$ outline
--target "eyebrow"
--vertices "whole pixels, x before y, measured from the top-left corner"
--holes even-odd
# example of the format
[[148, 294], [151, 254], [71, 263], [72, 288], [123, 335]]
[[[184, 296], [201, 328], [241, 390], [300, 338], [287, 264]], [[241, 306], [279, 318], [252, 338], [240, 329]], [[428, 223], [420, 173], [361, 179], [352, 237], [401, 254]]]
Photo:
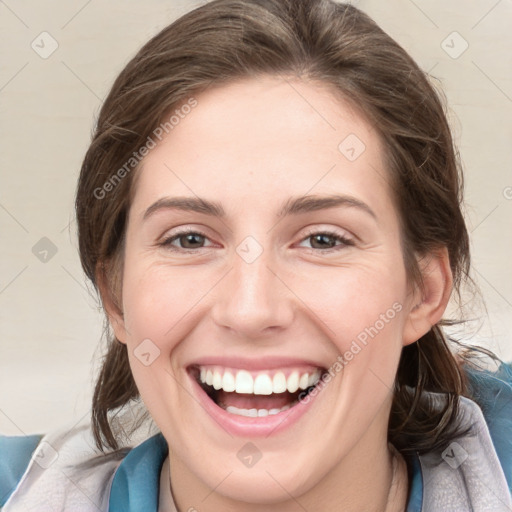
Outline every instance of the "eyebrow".
[[[377, 217], [373, 210], [364, 202], [354, 197], [346, 195], [329, 195], [321, 196], [309, 195], [307, 196], [301, 196], [288, 199], [277, 214], [279, 218], [291, 215], [295, 215], [312, 212], [325, 209], [339, 207], [349, 207], [356, 208], [368, 214], [376, 220]], [[220, 203], [197, 197], [163, 197], [147, 208], [142, 217], [143, 221], [159, 210], [166, 209], [176, 209], [184, 211], [191, 211], [219, 218], [226, 218], [226, 212]]]

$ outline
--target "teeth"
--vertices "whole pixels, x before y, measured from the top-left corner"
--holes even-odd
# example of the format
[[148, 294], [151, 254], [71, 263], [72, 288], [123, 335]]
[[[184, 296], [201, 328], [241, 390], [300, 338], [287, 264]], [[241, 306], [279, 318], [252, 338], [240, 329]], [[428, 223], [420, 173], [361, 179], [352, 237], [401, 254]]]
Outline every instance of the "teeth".
[[221, 388], [223, 383], [223, 379], [219, 371], [215, 371], [213, 374], [213, 379], [212, 384], [215, 390], [216, 389], [217, 390]]
[[299, 380], [299, 388], [303, 390], [307, 389], [308, 387], [309, 376], [307, 373], [302, 375], [301, 376]]
[[290, 408], [290, 405], [286, 405], [281, 408], [276, 408], [268, 410], [269, 409], [260, 409], [258, 410], [254, 408], [252, 409], [241, 409], [234, 406], [228, 406], [224, 409], [229, 413], [242, 416], [251, 417], [260, 417], [277, 414]]
[[273, 390], [273, 384], [271, 378], [266, 374], [259, 374], [254, 381], [254, 389], [253, 394], [268, 395], [272, 394]]
[[286, 378], [284, 371], [278, 371], [272, 376], [267, 372], [260, 372], [254, 377], [249, 371], [243, 370], [229, 370], [219, 367], [211, 369], [201, 368], [199, 378], [201, 382], [214, 387], [215, 390], [222, 389], [227, 392], [234, 392], [242, 394], [268, 395], [287, 392], [294, 393], [299, 389], [304, 390], [316, 384], [320, 378], [321, 374], [320, 370], [316, 370], [311, 373], [300, 373], [296, 369]]
[[232, 373], [227, 371], [224, 374], [222, 382], [222, 386], [223, 390], [227, 392], [231, 392], [235, 391], [236, 387], [235, 383], [235, 379]]
[[299, 375], [297, 371], [295, 371], [288, 377], [287, 382], [287, 388], [290, 393], [293, 393], [297, 391], [299, 386]]
[[282, 393], [286, 391], [287, 385], [286, 378], [284, 374], [285, 373], [279, 372], [274, 375], [273, 380], [273, 392], [276, 393]]
[[308, 387], [315, 385], [320, 379], [321, 374], [318, 370], [313, 373], [313, 374], [309, 376], [308, 381]]
[[235, 389], [236, 393], [251, 394], [253, 393], [254, 387], [253, 379], [250, 373], [244, 370], [237, 371], [235, 382]]

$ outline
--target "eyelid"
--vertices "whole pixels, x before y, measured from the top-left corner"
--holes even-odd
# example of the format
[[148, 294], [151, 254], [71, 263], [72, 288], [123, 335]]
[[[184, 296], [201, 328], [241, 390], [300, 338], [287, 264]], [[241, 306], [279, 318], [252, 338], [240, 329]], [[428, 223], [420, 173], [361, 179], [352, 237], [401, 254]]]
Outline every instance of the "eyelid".
[[335, 228], [327, 227], [323, 228], [314, 226], [316, 227], [306, 228], [306, 232], [304, 236], [303, 234], [302, 240], [307, 237], [317, 234], [328, 234], [332, 236], [341, 238], [354, 240], [358, 238], [346, 230], [339, 230], [339, 228]]

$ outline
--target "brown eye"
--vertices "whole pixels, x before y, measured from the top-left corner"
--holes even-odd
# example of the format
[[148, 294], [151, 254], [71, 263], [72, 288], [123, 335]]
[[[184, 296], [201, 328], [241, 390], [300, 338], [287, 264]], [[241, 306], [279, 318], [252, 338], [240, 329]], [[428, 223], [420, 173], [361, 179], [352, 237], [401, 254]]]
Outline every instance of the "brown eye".
[[319, 250], [323, 252], [336, 251], [342, 249], [347, 246], [351, 246], [355, 245], [353, 240], [350, 239], [335, 232], [323, 231], [319, 232], [312, 232], [302, 241], [310, 241], [311, 248]]
[[[329, 235], [325, 234], [317, 234], [309, 237], [312, 241], [312, 247], [317, 248], [323, 249], [324, 248], [333, 248], [336, 244], [336, 240]], [[314, 245], [318, 245], [317, 247]]]
[[[177, 233], [170, 237], [165, 239], [160, 245], [174, 251], [202, 249], [205, 246], [201, 244], [204, 244], [208, 237], [199, 232], [193, 231], [183, 231]], [[178, 247], [174, 242], [178, 241]]]

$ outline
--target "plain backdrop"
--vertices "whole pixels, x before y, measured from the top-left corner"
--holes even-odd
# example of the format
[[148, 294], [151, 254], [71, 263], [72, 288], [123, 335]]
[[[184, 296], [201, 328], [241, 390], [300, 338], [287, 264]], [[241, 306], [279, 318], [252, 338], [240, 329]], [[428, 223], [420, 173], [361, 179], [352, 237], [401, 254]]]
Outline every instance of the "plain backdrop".
[[[73, 206], [77, 176], [101, 102], [118, 73], [144, 42], [180, 15], [201, 3], [184, 0], [108, 0], [70, 1], [0, 0], [0, 218], [1, 240], [0, 279], [0, 433], [15, 435], [40, 433], [89, 418], [94, 376], [98, 367], [103, 318], [91, 286], [86, 281], [79, 264]], [[512, 57], [512, 2], [508, 0], [428, 0], [362, 0], [354, 3], [370, 15], [411, 54], [445, 92], [449, 103], [449, 118], [463, 162], [466, 179], [466, 216], [472, 242], [473, 276], [481, 288], [487, 311], [479, 301], [472, 304], [472, 320], [458, 333], [462, 339], [489, 347], [505, 360], [512, 360]]]

